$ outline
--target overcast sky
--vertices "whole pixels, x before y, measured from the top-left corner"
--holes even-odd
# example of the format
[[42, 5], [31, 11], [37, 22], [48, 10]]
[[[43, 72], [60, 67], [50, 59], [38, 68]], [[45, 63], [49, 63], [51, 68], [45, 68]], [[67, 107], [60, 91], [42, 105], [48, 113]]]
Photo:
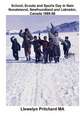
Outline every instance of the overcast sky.
[[55, 25], [57, 25], [68, 22], [78, 21], [79, 19], [79, 17], [75, 15], [70, 15], [72, 16], [68, 15], [64, 16], [66, 15], [58, 15], [54, 16], [56, 15], [52, 16], [31, 16], [17, 15], [7, 15], [6, 18], [6, 30], [18, 30], [26, 28], [29, 28], [31, 32], [33, 32], [37, 30], [41, 30], [46, 29], [47, 26], [50, 26], [51, 21], [55, 27]]

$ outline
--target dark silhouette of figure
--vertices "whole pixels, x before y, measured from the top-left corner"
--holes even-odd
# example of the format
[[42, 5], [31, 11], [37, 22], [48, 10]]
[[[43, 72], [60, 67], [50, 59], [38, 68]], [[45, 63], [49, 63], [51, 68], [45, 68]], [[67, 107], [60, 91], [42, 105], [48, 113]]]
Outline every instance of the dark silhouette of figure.
[[68, 58], [69, 48], [70, 50], [71, 44], [69, 40], [68, 36], [66, 36], [65, 39], [61, 44], [63, 45], [64, 57], [67, 58]]
[[13, 57], [16, 59], [14, 60], [19, 60], [18, 50], [19, 52], [21, 48], [20, 49], [20, 44], [18, 43], [16, 38], [14, 36], [10, 38], [12, 43], [12, 45]]
[[47, 63], [48, 61], [48, 54], [49, 56], [48, 50], [49, 42], [47, 40], [47, 36], [44, 36], [44, 40], [42, 40], [40, 41], [43, 48], [43, 57], [44, 63]]
[[40, 61], [41, 53], [41, 44], [39, 39], [37, 39], [37, 36], [34, 36], [34, 40], [32, 41], [31, 42], [32, 46], [33, 44], [35, 55], [35, 61], [36, 63]]
[[54, 56], [53, 55], [54, 51], [53, 50], [53, 43], [49, 38], [49, 44], [48, 48], [49, 58], [49, 62], [51, 62], [52, 61]]
[[21, 29], [20, 31], [19, 34], [19, 36], [23, 38], [23, 41], [22, 46], [24, 49], [25, 54], [26, 58], [26, 60], [30, 60], [31, 49], [31, 45], [30, 41], [32, 41], [33, 37], [30, 32], [28, 28], [27, 27], [23, 33]]

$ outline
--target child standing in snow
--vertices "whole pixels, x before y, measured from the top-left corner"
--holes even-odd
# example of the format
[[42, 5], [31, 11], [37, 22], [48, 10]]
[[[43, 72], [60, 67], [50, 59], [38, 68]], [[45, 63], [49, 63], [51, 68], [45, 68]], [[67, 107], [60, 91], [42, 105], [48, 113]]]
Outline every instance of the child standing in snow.
[[44, 63], [47, 63], [48, 61], [48, 50], [49, 42], [47, 40], [47, 36], [44, 36], [44, 40], [41, 40], [41, 44], [43, 48], [43, 57]]
[[68, 36], [66, 36], [65, 39], [66, 40], [61, 43], [63, 45], [64, 57], [67, 58], [68, 58], [69, 48], [70, 50], [71, 44], [69, 40]]
[[32, 41], [31, 42], [32, 45], [33, 43], [35, 55], [35, 61], [36, 63], [40, 61], [41, 53], [41, 47], [40, 40], [37, 39], [37, 36], [34, 36], [34, 40]]
[[13, 57], [16, 59], [14, 60], [19, 60], [18, 51], [20, 51], [20, 45], [17, 41], [17, 40], [14, 36], [10, 38], [12, 43], [12, 45]]

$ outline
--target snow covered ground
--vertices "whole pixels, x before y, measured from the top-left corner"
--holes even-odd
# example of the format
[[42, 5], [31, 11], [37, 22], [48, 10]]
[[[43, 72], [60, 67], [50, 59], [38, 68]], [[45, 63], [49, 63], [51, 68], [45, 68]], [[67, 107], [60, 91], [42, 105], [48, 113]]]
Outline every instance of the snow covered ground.
[[[6, 47], [6, 104], [10, 106], [19, 106], [17, 105], [24, 106], [35, 106], [33, 105], [42, 106], [75, 106], [79, 105], [79, 67], [78, 69], [79, 62], [79, 58], [78, 60], [79, 55], [78, 51], [79, 51], [78, 45], [79, 41], [79, 38], [78, 33], [62, 33], [58, 34], [64, 39], [65, 36], [68, 35], [70, 39], [72, 45], [70, 51], [71, 53], [75, 53], [75, 55], [72, 55], [70, 58], [66, 59], [65, 59], [63, 55], [63, 50], [61, 45], [61, 54], [60, 63], [55, 64], [54, 61], [52, 63], [44, 64], [43, 63], [35, 64], [34, 60], [34, 57], [33, 48], [32, 51], [31, 57], [33, 58], [31, 61], [32, 62], [27, 62], [26, 63], [23, 49], [21, 49], [21, 51], [19, 54], [20, 58], [19, 61], [15, 61], [12, 55], [10, 39], [8, 39], [12, 36], [7, 36]], [[18, 36], [16, 36], [20, 44], [22, 44], [23, 39]]]

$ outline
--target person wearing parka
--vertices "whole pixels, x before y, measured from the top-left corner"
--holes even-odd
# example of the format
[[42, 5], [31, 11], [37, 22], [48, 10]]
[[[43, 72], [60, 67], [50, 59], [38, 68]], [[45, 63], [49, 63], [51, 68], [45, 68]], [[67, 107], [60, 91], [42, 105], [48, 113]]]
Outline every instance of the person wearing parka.
[[65, 40], [60, 44], [63, 45], [64, 57], [67, 58], [68, 58], [69, 50], [71, 46], [71, 42], [69, 41], [69, 37], [67, 36], [65, 36]]
[[23, 33], [22, 30], [20, 30], [19, 35], [19, 36], [23, 38], [22, 48], [24, 48], [24, 49], [26, 60], [30, 60], [31, 48], [30, 40], [31, 42], [33, 38], [33, 37], [28, 28], [27, 27]]
[[36, 37], [35, 35], [33, 41], [31, 41], [32, 46], [33, 44], [35, 56], [35, 61], [36, 63], [40, 61], [41, 53], [41, 44], [39, 39], [37, 39], [37, 35]]
[[19, 52], [21, 48], [19, 43], [18, 43], [16, 38], [13, 36], [9, 39], [11, 39], [12, 47], [11, 47], [13, 54], [13, 58], [14, 56], [15, 60], [19, 60], [18, 50]]

